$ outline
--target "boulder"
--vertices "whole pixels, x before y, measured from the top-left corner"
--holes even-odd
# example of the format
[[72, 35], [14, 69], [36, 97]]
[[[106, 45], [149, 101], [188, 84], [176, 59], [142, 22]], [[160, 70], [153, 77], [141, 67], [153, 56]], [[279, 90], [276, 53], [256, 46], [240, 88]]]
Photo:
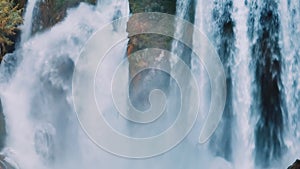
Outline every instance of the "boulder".
[[287, 168], [289, 169], [300, 169], [300, 161], [298, 158], [292, 165]]
[[32, 30], [31, 30], [33, 35], [34, 34], [38, 32], [43, 31], [49, 28], [50, 28], [61, 21], [65, 18], [67, 14], [67, 10], [70, 8], [76, 7], [77, 6], [82, 2], [88, 3], [94, 5], [97, 3], [97, 0], [44, 0], [38, 2], [33, 12], [34, 13], [33, 17]]

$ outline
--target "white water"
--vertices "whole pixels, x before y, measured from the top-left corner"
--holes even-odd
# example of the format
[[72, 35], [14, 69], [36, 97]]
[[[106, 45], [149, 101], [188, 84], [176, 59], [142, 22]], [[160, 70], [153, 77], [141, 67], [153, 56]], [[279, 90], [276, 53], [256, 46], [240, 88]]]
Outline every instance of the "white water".
[[[180, 0], [176, 1], [176, 16], [181, 19], [185, 19], [186, 17], [187, 12], [189, 3], [190, 3], [190, 0]], [[172, 52], [176, 54], [177, 56], [181, 56], [183, 51], [183, 48], [179, 45], [178, 41], [174, 41], [172, 44]], [[182, 32], [185, 28], [184, 29], [183, 24], [182, 25], [179, 20], [179, 23], [176, 23], [175, 34], [174, 36], [183, 38], [182, 37]], [[177, 60], [175, 57], [171, 59], [171, 66], [177, 62]]]
[[[235, 130], [233, 143], [233, 160], [230, 165], [228, 161], [228, 168], [241, 168], [250, 169], [254, 167], [252, 156], [253, 146], [253, 140], [251, 132], [250, 115], [251, 92], [250, 84], [249, 61], [249, 44], [247, 40], [247, 24], [248, 10], [243, 2], [236, 0], [234, 3], [234, 12], [232, 17], [236, 22], [237, 27], [235, 29], [235, 33], [237, 37], [236, 44], [235, 44], [238, 49], [245, 49], [243, 50], [238, 50], [232, 64], [233, 94], [234, 104], [233, 106], [234, 116], [238, 119], [234, 126]], [[198, 1], [196, 9], [195, 20], [195, 26], [207, 35], [211, 41], [213, 38], [212, 32], [214, 25], [212, 23], [211, 15], [214, 3], [205, 1]], [[207, 109], [209, 107], [210, 87], [209, 81], [207, 73], [203, 67], [200, 67], [200, 78], [199, 82], [200, 86], [200, 92], [201, 98], [205, 98], [200, 103], [203, 110]], [[199, 68], [199, 63], [194, 56], [192, 67], [196, 73]], [[213, 168], [224, 168], [223, 163], [217, 162], [211, 162], [216, 164], [209, 167]], [[199, 40], [195, 36], [194, 41]], [[213, 158], [217, 159], [220, 157], [215, 157]]]
[[37, 0], [28, 0], [25, 12], [24, 19], [24, 24], [22, 26], [21, 31], [22, 29], [21, 40], [21, 44], [22, 44], [28, 40], [30, 38], [32, 25], [33, 12], [36, 4], [39, 1]]
[[[285, 125], [289, 126], [288, 128], [288, 133], [285, 141], [289, 150], [288, 154], [284, 160], [286, 165], [290, 164], [294, 161], [293, 158], [299, 154], [300, 148], [299, 143], [300, 133], [299, 118], [300, 120], [299, 112], [300, 108], [299, 104], [300, 98], [300, 77], [299, 73], [300, 69], [300, 49], [300, 42], [299, 38], [300, 34], [300, 5], [299, 1], [292, 0], [290, 1], [280, 1], [280, 10], [281, 18], [280, 18], [282, 22], [281, 27], [283, 31], [282, 38], [283, 55], [285, 56], [283, 60], [284, 61], [284, 65], [282, 77], [284, 86], [286, 103], [287, 103], [288, 116], [288, 120]], [[290, 4], [287, 3], [290, 2]]]
[[[108, 163], [111, 157], [106, 154], [106, 158], [101, 155], [103, 161], [98, 160], [99, 152], [103, 154], [86, 136], [81, 129], [72, 107], [70, 78], [72, 70], [73, 61], [75, 61], [79, 54], [81, 49], [90, 36], [98, 29], [112, 20], [115, 10], [120, 9], [123, 15], [128, 15], [128, 4], [126, 1], [115, 2], [107, 2], [107, 5], [102, 7], [102, 11], [98, 13], [97, 8], [82, 3], [78, 8], [69, 10], [67, 18], [50, 30], [31, 38], [22, 45], [17, 54], [22, 54], [22, 60], [18, 66], [16, 71], [8, 82], [2, 81], [0, 86], [1, 90], [0, 94], [6, 118], [8, 135], [6, 148], [4, 152], [9, 158], [17, 162], [21, 169], [66, 168], [97, 168], [102, 165], [105, 166], [102, 162]], [[26, 20], [33, 16], [26, 13]], [[30, 25], [23, 28], [30, 29]], [[109, 38], [109, 34], [104, 38]], [[30, 13], [30, 9], [26, 12]]]
[[243, 2], [244, 1], [234, 0], [233, 2], [234, 10], [233, 14], [233, 18], [236, 22], [235, 32], [236, 36], [236, 43], [237, 51], [235, 56], [233, 60], [232, 68], [233, 80], [233, 97], [234, 103], [233, 107], [234, 115], [236, 116], [237, 122], [234, 131], [236, 131], [235, 135], [236, 139], [233, 144], [233, 149], [235, 149], [233, 157], [234, 161], [234, 168], [242, 168], [247, 169], [254, 168], [252, 157], [252, 153], [254, 148], [254, 138], [253, 133], [250, 129], [254, 126], [251, 123], [250, 107], [251, 103], [251, 73], [249, 65], [250, 61], [249, 44], [247, 36], [247, 20], [249, 11]]
[[[128, 15], [128, 1], [110, 1], [106, 0], [100, 1], [96, 8], [82, 3], [78, 8], [70, 10], [66, 19], [51, 29], [30, 39], [32, 11], [36, 2], [31, 0], [26, 11], [22, 37], [22, 45], [17, 54], [22, 54], [23, 59], [9, 82], [0, 82], [0, 93], [6, 118], [8, 134], [7, 145], [4, 154], [17, 163], [21, 169], [53, 169], [102, 168], [123, 169], [146, 168], [186, 168], [190, 169], [201, 168], [215, 169], [238, 168], [250, 169], [255, 168], [253, 161], [253, 151], [254, 147], [253, 134], [253, 123], [251, 123], [249, 110], [252, 99], [251, 92], [251, 71], [248, 66], [250, 61], [249, 50], [249, 44], [247, 36], [247, 19], [249, 11], [242, 1], [234, 0], [234, 8], [233, 19], [237, 22], [235, 27], [237, 54], [234, 59], [233, 74], [233, 80], [234, 114], [237, 119], [234, 144], [233, 161], [229, 162], [222, 158], [213, 156], [206, 144], [200, 146], [197, 142], [201, 124], [197, 124], [184, 142], [169, 152], [158, 157], [141, 160], [130, 160], [114, 156], [100, 149], [91, 142], [82, 130], [79, 125], [72, 107], [70, 78], [71, 74], [68, 70], [79, 55], [81, 49], [90, 36], [99, 28], [105, 24], [110, 22], [118, 8], [124, 16]], [[283, 43], [285, 56], [285, 67], [283, 76], [289, 113], [289, 135], [286, 139], [288, 144], [288, 154], [283, 160], [283, 167], [291, 164], [299, 151], [299, 122], [294, 119], [299, 119], [299, 95], [300, 91], [299, 74], [299, 59], [294, 57], [295, 52], [299, 52], [300, 43], [294, 33], [300, 33], [300, 22], [294, 22], [300, 19], [298, 12], [296, 19], [291, 17], [291, 11], [285, 1], [281, 1], [281, 16], [283, 31]], [[211, 27], [209, 18], [212, 12], [212, 3], [198, 0], [196, 10], [195, 25], [210, 36]], [[193, 60], [192, 69], [198, 79], [200, 90], [201, 98], [209, 97], [209, 84], [207, 75], [203, 67], [197, 67], [199, 61]], [[178, 5], [177, 16], [184, 17], [188, 1], [179, 1]], [[207, 112], [209, 99], [204, 99], [198, 122], [202, 121], [205, 114], [201, 112]], [[118, 117], [112, 117], [112, 122], [123, 131], [129, 130], [124, 123], [118, 124]], [[121, 55], [127, 49], [124, 45], [117, 46], [112, 55]], [[107, 74], [112, 73], [110, 69], [115, 65], [119, 58], [111, 63], [107, 61]], [[300, 4], [294, 0], [292, 6], [299, 12]], [[109, 38], [114, 30], [102, 37]], [[176, 30], [177, 35], [182, 29], [179, 25]], [[103, 75], [99, 82], [108, 80]], [[296, 25], [294, 29], [290, 29], [292, 22]], [[173, 48], [178, 45], [173, 44]]]

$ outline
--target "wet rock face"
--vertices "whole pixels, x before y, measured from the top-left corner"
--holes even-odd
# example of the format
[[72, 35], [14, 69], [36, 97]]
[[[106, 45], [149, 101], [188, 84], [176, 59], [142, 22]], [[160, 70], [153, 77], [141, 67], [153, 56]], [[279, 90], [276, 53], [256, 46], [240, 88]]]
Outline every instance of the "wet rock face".
[[[139, 70], [146, 68], [150, 65], [161, 65], [165, 67], [171, 67], [168, 59], [160, 56], [160, 53], [150, 58], [149, 57], [135, 56], [129, 56], [137, 51], [142, 50], [148, 48], [158, 48], [167, 50], [171, 52], [172, 44], [172, 38], [166, 36], [154, 34], [140, 34], [129, 37], [127, 52], [129, 63], [129, 78], [131, 79], [129, 92], [131, 101], [133, 105], [137, 108], [143, 110], [145, 110], [150, 107], [148, 99], [151, 89], [160, 89], [166, 93], [167, 93], [167, 86], [169, 86], [170, 78], [168, 74], [153, 69], [149, 69], [138, 73], [138, 69]], [[159, 0], [129, 0], [130, 9], [131, 13], [152, 12], [161, 12], [175, 15], [176, 11], [176, 1], [172, 0], [167, 0], [163, 1]], [[138, 29], [142, 30], [146, 27], [151, 27], [150, 21], [147, 18], [131, 17], [128, 22], [127, 27], [127, 32], [129, 33], [134, 32]]]
[[[85, 2], [94, 5], [97, 3], [97, 0], [40, 0], [36, 5], [34, 9], [32, 27], [32, 31], [31, 29], [32, 34], [45, 30], [51, 27], [57, 23], [63, 20], [67, 13], [67, 9], [70, 8], [78, 6], [81, 2]], [[1, 49], [0, 58], [1, 58], [5, 56], [5, 54], [14, 52], [16, 48], [16, 43], [17, 45], [20, 40], [21, 30], [17, 30], [15, 35], [12, 35], [8, 37], [12, 42], [13, 40], [14, 44], [9, 46], [5, 45], [5, 52], [2, 52]], [[18, 8], [23, 10], [23, 16], [26, 11], [25, 11], [28, 0], [14, 0], [15, 4], [18, 4]]]
[[[138, 35], [130, 36], [129, 39], [127, 51], [127, 55], [129, 58], [129, 76], [132, 80], [130, 86], [130, 95], [133, 105], [147, 105], [142, 107], [147, 107], [148, 96], [150, 90], [156, 87], [163, 90], [166, 93], [168, 93], [168, 87], [170, 83], [170, 77], [166, 74], [159, 71], [155, 71], [151, 70], [140, 73], [137, 77], [133, 77], [137, 72], [139, 70], [153, 64], [158, 65], [162, 64], [166, 68], [170, 68], [170, 64], [169, 59], [165, 58], [166, 57], [159, 58], [160, 53], [156, 56], [152, 56], [154, 58], [130, 57], [134, 52], [148, 48], [156, 48], [163, 49], [168, 51], [172, 51], [173, 38], [161, 35], [153, 34], [140, 34]], [[129, 0], [130, 13], [155, 12], [160, 12], [175, 15], [178, 9], [176, 9], [177, 5], [177, 0]], [[128, 22], [127, 27], [127, 31], [129, 34], [136, 31], [136, 29], [142, 30], [151, 26], [150, 21], [145, 18], [131, 17]], [[181, 52], [177, 52], [179, 57], [189, 66], [191, 65], [191, 50], [182, 43], [178, 42], [176, 49]], [[188, 6], [186, 12], [182, 17], [187, 20], [193, 23], [194, 22], [195, 6], [195, 0], [188, 0]], [[174, 27], [170, 28], [165, 28], [175, 33], [176, 29], [174, 24]], [[159, 25], [159, 22], [156, 23]]]
[[19, 8], [21, 9], [25, 7], [28, 0], [15, 0], [15, 2], [19, 2]]
[[165, 1], [159, 0], [129, 0], [130, 10], [131, 13], [151, 12], [159, 12], [171, 14], [175, 14], [176, 10], [176, 0], [163, 0]]
[[2, 150], [4, 148], [5, 144], [6, 132], [5, 121], [5, 117], [3, 113], [2, 103], [1, 102], [1, 98], [0, 100], [0, 150]]
[[[128, 53], [127, 51], [128, 56], [132, 53], [136, 51], [144, 49], [144, 48], [157, 47], [168, 50], [171, 50], [172, 38], [160, 35], [152, 34], [142, 34], [140, 35], [131, 36], [128, 45]], [[132, 13], [153, 12], [160, 12], [175, 15], [176, 11], [176, 1], [168, 0], [164, 1], [156, 0], [129, 0], [129, 5], [131, 14]], [[128, 23], [127, 32], [128, 30], [128, 34], [136, 29], [143, 29], [143, 27], [148, 27], [147, 23], [148, 21], [144, 18], [131, 17]]]
[[97, 1], [98, 0], [44, 0], [38, 2], [34, 10], [33, 20], [32, 27], [32, 34], [33, 34], [37, 32], [42, 31], [46, 29], [51, 27], [57, 23], [63, 20], [67, 13], [67, 9], [70, 8], [78, 6], [81, 2], [84, 2], [95, 5]]
[[300, 161], [298, 158], [292, 165], [287, 168], [288, 169], [300, 169]]

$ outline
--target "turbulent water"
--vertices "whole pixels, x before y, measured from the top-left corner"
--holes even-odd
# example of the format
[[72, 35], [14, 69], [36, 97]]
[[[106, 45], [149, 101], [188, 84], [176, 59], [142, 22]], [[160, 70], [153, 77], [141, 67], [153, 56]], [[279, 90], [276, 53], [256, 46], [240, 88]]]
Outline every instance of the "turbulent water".
[[[177, 0], [176, 16], [192, 21], [210, 39], [220, 57], [226, 74], [227, 94], [226, 104], [222, 120], [212, 138], [206, 144], [198, 144], [198, 138], [202, 123], [209, 108], [210, 100], [210, 85], [207, 73], [199, 60], [189, 51], [184, 53], [177, 42], [173, 42], [172, 51], [177, 54], [184, 56], [183, 60], [191, 67], [199, 85], [200, 105], [201, 109], [194, 128], [184, 141], [170, 151], [157, 157], [136, 160], [118, 157], [106, 152], [99, 148], [89, 139], [80, 126], [73, 108], [71, 85], [75, 62], [78, 57], [83, 46], [95, 31], [115, 19], [129, 15], [129, 4], [126, 0], [114, 1], [99, 1], [97, 6], [92, 6], [82, 3], [78, 7], [69, 10], [66, 19], [47, 31], [30, 36], [33, 10], [37, 0], [28, 1], [20, 46], [13, 54], [8, 54], [0, 68], [0, 95], [6, 120], [7, 134], [6, 147], [2, 152], [12, 164], [21, 169], [29, 169], [36, 168], [40, 169], [113, 168], [170, 168], [209, 168], [214, 169], [223, 168], [244, 168], [248, 169], [259, 168], [285, 168], [295, 160], [300, 150], [299, 142], [300, 136], [299, 128], [300, 92], [300, 4], [298, 0], [253, 0], [193, 1]], [[141, 128], [129, 125], [121, 119], [117, 113], [107, 113], [108, 121], [118, 130], [129, 135], [140, 136], [147, 134], [157, 134], [165, 124], [154, 127], [148, 126]], [[106, 61], [104, 74], [100, 75], [98, 83], [105, 87], [112, 76], [114, 68], [123, 60], [126, 50], [126, 42], [117, 45]], [[118, 29], [118, 25], [114, 25], [109, 32], [102, 37], [109, 39]], [[112, 104], [104, 99], [110, 93], [101, 93], [103, 101], [108, 104], [103, 108], [110, 108]], [[175, 119], [175, 115], [165, 116], [168, 124]], [[182, 25], [176, 25], [176, 35], [183, 31]], [[194, 36], [192, 41], [196, 42], [198, 38]], [[175, 50], [180, 47], [182, 51]]]

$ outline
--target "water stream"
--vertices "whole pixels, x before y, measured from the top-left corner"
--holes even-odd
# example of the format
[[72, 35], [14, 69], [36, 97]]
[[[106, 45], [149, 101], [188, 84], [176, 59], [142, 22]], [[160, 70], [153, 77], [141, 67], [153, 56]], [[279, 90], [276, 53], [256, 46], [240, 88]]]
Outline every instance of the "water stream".
[[28, 0], [28, 2], [25, 12], [24, 18], [24, 22], [22, 26], [21, 44], [22, 44], [29, 39], [31, 34], [32, 22], [34, 10], [36, 3], [37, 5], [38, 0]]

